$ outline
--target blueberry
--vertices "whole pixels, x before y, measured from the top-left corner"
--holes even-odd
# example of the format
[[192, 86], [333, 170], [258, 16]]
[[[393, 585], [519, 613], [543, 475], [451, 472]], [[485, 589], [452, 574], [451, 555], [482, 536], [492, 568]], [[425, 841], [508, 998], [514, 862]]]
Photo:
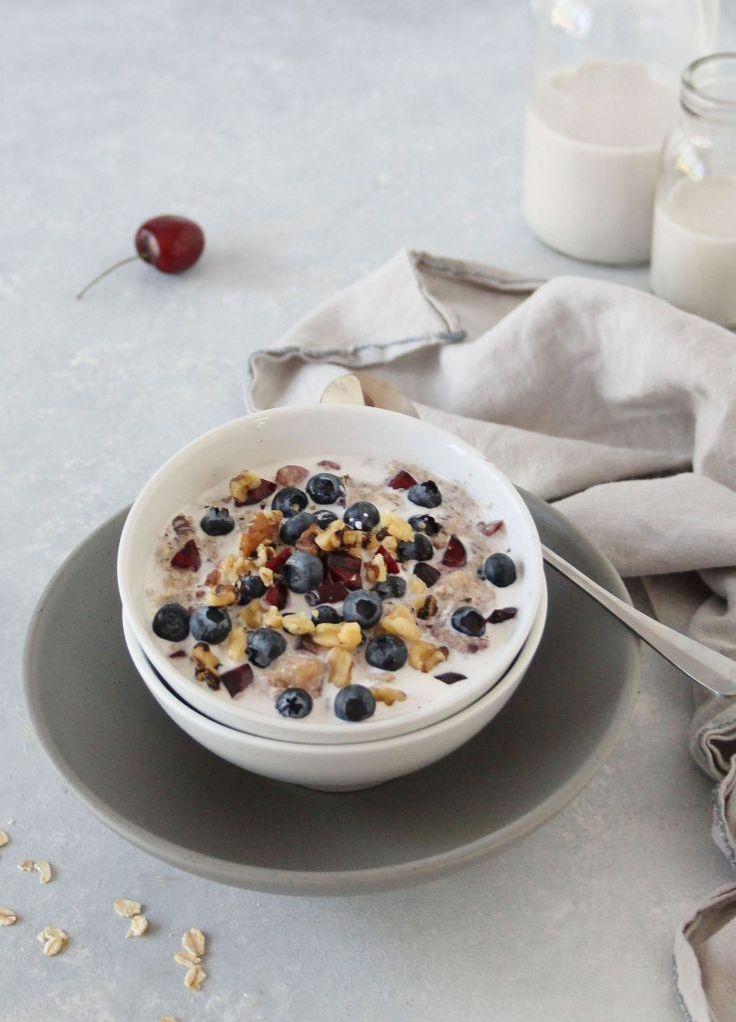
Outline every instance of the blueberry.
[[390, 575], [384, 582], [380, 582], [375, 586], [374, 590], [382, 599], [399, 598], [404, 597], [406, 590], [406, 581], [398, 575]]
[[337, 519], [337, 515], [331, 511], [326, 509], [322, 509], [315, 512], [313, 516], [315, 521], [320, 529], [325, 529], [330, 524]]
[[426, 514], [414, 515], [407, 520], [415, 531], [424, 533], [428, 536], [432, 536], [436, 535], [440, 532], [442, 527], [433, 516]]
[[227, 508], [210, 507], [200, 521], [200, 527], [208, 536], [220, 536], [228, 534], [234, 529], [235, 523]]
[[239, 604], [246, 605], [255, 599], [262, 597], [266, 591], [266, 587], [258, 575], [250, 574], [245, 574], [240, 576], [236, 584], [236, 588], [239, 595]]
[[176, 602], [171, 602], [162, 605], [153, 618], [152, 627], [154, 632], [158, 637], [170, 641], [181, 641], [189, 635], [189, 617], [183, 606]]
[[315, 503], [324, 505], [336, 503], [339, 497], [344, 495], [344, 488], [339, 478], [335, 475], [331, 473], [320, 473], [311, 477], [306, 484], [306, 491]]
[[283, 690], [277, 699], [275, 705], [277, 710], [282, 716], [294, 719], [300, 719], [308, 716], [313, 707], [313, 701], [311, 696], [304, 689], [298, 688], [288, 688]]
[[299, 593], [305, 593], [318, 587], [323, 581], [324, 572], [322, 563], [316, 556], [304, 551], [295, 551], [282, 566], [282, 573], [283, 581], [292, 592]]
[[431, 560], [435, 552], [430, 540], [422, 533], [415, 533], [413, 541], [399, 541], [397, 548], [397, 556], [400, 561], [412, 560], [423, 561], [427, 561]]
[[329, 605], [323, 604], [316, 607], [312, 615], [312, 619], [315, 624], [328, 623], [341, 623], [343, 619], [337, 610]]
[[421, 507], [434, 508], [438, 506], [442, 503], [442, 496], [436, 484], [432, 480], [422, 483], [418, 483], [410, 488], [407, 495], [409, 500], [413, 503]]
[[476, 609], [466, 606], [460, 608], [453, 612], [451, 619], [452, 627], [457, 631], [472, 637], [479, 637], [485, 634], [486, 625], [484, 617]]
[[211, 644], [217, 644], [223, 641], [231, 631], [231, 622], [227, 611], [218, 607], [200, 607], [193, 612], [190, 619], [190, 630], [195, 639]]
[[429, 589], [437, 582], [440, 577], [440, 571], [435, 567], [425, 562], [418, 562], [414, 568], [414, 573]]
[[336, 716], [341, 719], [352, 722], [359, 722], [373, 715], [376, 705], [375, 698], [370, 690], [363, 685], [353, 684], [339, 690], [334, 701], [334, 708]]
[[248, 659], [257, 666], [263, 668], [267, 667], [286, 650], [286, 641], [281, 633], [272, 628], [262, 627], [248, 633], [247, 646]]
[[367, 532], [369, 532], [380, 522], [380, 515], [378, 509], [371, 503], [367, 501], [359, 501], [349, 506], [343, 514], [343, 519], [350, 529]]
[[386, 634], [372, 639], [368, 642], [365, 652], [366, 661], [372, 666], [382, 670], [395, 671], [403, 667], [407, 659], [407, 649], [403, 640], [397, 636]]
[[504, 553], [496, 553], [489, 556], [484, 563], [481, 573], [482, 577], [497, 587], [506, 587], [513, 583], [517, 578], [515, 565], [512, 559]]
[[383, 610], [381, 597], [374, 591], [361, 589], [348, 593], [343, 602], [343, 612], [344, 620], [348, 622], [356, 622], [364, 629], [372, 627], [380, 620]]
[[308, 502], [308, 498], [306, 493], [300, 489], [293, 487], [285, 487], [275, 493], [271, 503], [271, 508], [282, 512], [284, 518], [291, 518], [299, 512], [304, 510]]
[[301, 510], [292, 517], [286, 519], [282, 524], [279, 531], [279, 537], [283, 543], [293, 546], [302, 534], [314, 521], [314, 516], [309, 512]]

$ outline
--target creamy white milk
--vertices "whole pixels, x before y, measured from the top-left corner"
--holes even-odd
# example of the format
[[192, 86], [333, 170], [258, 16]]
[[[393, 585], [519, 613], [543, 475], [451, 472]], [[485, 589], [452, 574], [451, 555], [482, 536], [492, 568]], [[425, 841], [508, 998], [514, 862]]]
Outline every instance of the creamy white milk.
[[677, 182], [667, 196], [659, 199], [655, 208], [651, 277], [651, 287], [656, 294], [681, 308], [727, 326], [736, 326], [736, 177], [716, 177], [698, 181], [684, 178]]
[[649, 259], [654, 195], [660, 148], [678, 107], [675, 90], [655, 80], [645, 64], [620, 61], [589, 61], [572, 68], [563, 68], [553, 73], [532, 94], [527, 108], [524, 183], [524, 209], [529, 226], [544, 243], [576, 258], [605, 263], [642, 263]]

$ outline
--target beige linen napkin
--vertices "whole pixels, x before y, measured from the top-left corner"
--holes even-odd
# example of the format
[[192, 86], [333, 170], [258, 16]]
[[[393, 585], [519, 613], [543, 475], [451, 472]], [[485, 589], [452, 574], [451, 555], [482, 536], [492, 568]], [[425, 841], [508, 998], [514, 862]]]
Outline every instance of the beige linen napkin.
[[[662, 576], [695, 571], [704, 585], [687, 627], [692, 636], [736, 658], [736, 338], [726, 330], [678, 310], [650, 295], [606, 282], [570, 277], [544, 282], [469, 263], [404, 250], [373, 274], [343, 291], [308, 316], [272, 348], [250, 357], [246, 401], [250, 409], [318, 400], [325, 386], [347, 369], [382, 374], [417, 404], [421, 415], [459, 435], [490, 457], [516, 482], [552, 502], [609, 556], [623, 576]], [[731, 764], [736, 756], [736, 702], [700, 694], [691, 730], [691, 752], [701, 768], [720, 783], [716, 812], [718, 842], [736, 866], [736, 782]]]

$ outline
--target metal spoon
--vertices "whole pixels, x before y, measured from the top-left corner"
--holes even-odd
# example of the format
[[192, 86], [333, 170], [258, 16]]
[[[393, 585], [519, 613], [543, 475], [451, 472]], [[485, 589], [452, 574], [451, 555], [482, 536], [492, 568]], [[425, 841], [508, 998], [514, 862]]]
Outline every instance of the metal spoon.
[[[736, 662], [650, 617], [609, 592], [550, 549], [542, 545], [543, 559], [553, 568], [588, 594], [657, 652], [694, 681], [720, 696], [736, 696]], [[376, 405], [386, 407], [373, 392], [367, 399], [367, 387], [362, 386], [362, 377], [347, 373], [329, 385], [322, 397], [323, 401], [339, 403]], [[391, 390], [395, 409], [417, 416], [415, 407], [391, 385], [381, 381], [384, 387]]]

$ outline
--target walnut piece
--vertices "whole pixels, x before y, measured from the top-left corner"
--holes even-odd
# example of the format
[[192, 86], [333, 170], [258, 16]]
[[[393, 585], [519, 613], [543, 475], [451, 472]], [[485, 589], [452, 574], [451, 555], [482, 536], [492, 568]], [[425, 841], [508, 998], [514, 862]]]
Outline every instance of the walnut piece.
[[409, 645], [408, 656], [409, 663], [412, 667], [425, 673], [429, 672], [438, 664], [447, 659], [447, 653], [444, 648], [432, 644], [423, 640], [418, 640], [413, 642]]
[[296, 654], [288, 654], [281, 657], [269, 673], [269, 681], [272, 686], [279, 689], [294, 687], [303, 688], [313, 696], [319, 695], [322, 689], [325, 665], [321, 659], [312, 655]]
[[381, 553], [376, 553], [372, 560], [365, 565], [365, 573], [367, 581], [374, 583], [386, 581], [387, 577], [387, 569], [384, 557]]
[[280, 525], [283, 516], [281, 512], [276, 510], [258, 510], [245, 531], [240, 535], [239, 544], [241, 554], [248, 557], [254, 554], [262, 544], [269, 544], [277, 539]]
[[217, 584], [206, 594], [206, 601], [207, 605], [217, 607], [228, 606], [233, 605], [238, 603], [238, 594], [233, 584]]
[[312, 523], [305, 529], [297, 540], [295, 545], [298, 550], [305, 551], [316, 555], [319, 551], [315, 538], [319, 535], [320, 531], [319, 527], [316, 523]]
[[330, 648], [330, 647], [341, 646], [349, 650], [356, 649], [362, 640], [362, 632], [360, 626], [356, 621], [348, 623], [321, 623], [316, 626], [313, 638], [318, 645]]
[[263, 615], [263, 608], [258, 600], [252, 600], [240, 613], [241, 619], [248, 629], [254, 629], [261, 626]]
[[282, 616], [283, 629], [291, 635], [299, 635], [312, 634], [315, 630], [315, 625], [310, 616], [305, 613], [295, 613]]
[[259, 578], [266, 587], [270, 587], [274, 581], [274, 574], [273, 570], [265, 566], [260, 567], [258, 571]]
[[346, 687], [350, 682], [353, 664], [352, 656], [348, 650], [340, 646], [335, 646], [329, 650], [327, 655], [328, 667], [328, 680], [337, 687], [342, 688]]
[[341, 538], [342, 534], [345, 529], [345, 524], [339, 518], [329, 524], [326, 529], [320, 531], [315, 537], [315, 543], [322, 551], [332, 551], [339, 550], [341, 546]]
[[262, 480], [257, 474], [249, 470], [245, 470], [229, 480], [229, 488], [230, 494], [237, 504], [244, 504], [247, 500], [249, 492], [261, 485]]
[[263, 616], [262, 621], [263, 625], [271, 628], [278, 629], [282, 628], [283, 624], [283, 620], [281, 612], [274, 606], [269, 606], [266, 612]]
[[382, 702], [389, 706], [393, 705], [396, 702], [405, 701], [407, 697], [405, 692], [399, 689], [391, 688], [384, 686], [375, 686], [371, 690], [377, 702]]
[[391, 612], [381, 619], [381, 627], [388, 633], [409, 641], [419, 639], [422, 633], [420, 628], [414, 619], [409, 609], [404, 604], [398, 604]]
[[386, 539], [391, 537], [397, 540], [409, 541], [413, 540], [414, 535], [414, 531], [411, 525], [405, 520], [399, 516], [389, 512], [381, 516], [381, 526], [387, 529], [388, 535], [384, 540], [384, 545], [388, 549]]
[[218, 689], [220, 685], [219, 675], [217, 669], [220, 665], [218, 658], [212, 653], [208, 644], [203, 642], [198, 642], [193, 648], [190, 655], [195, 668], [195, 676], [198, 681], [205, 682], [211, 689]]
[[239, 625], [235, 625], [231, 630], [227, 640], [226, 647], [227, 654], [229, 658], [237, 663], [241, 662], [245, 658], [247, 639], [245, 629]]

